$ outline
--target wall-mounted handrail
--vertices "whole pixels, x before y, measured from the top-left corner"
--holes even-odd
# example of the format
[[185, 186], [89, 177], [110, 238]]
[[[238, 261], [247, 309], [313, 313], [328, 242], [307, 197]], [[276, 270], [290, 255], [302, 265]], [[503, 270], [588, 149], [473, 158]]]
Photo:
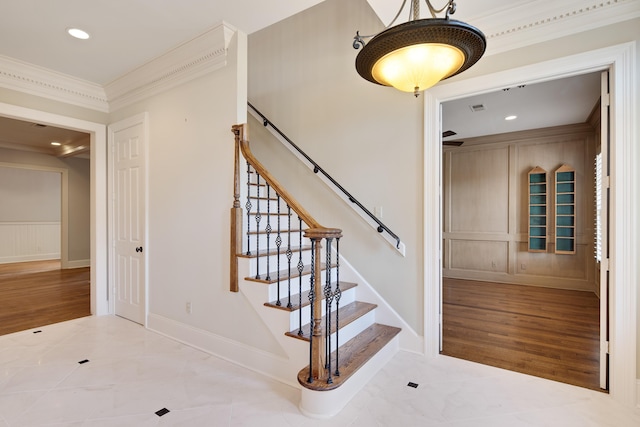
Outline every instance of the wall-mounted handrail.
[[263, 114], [249, 102], [248, 104], [249, 108], [255, 112], [262, 120], [263, 124], [265, 127], [269, 126], [286, 142], [312, 165], [314, 173], [320, 173], [329, 181], [341, 192], [345, 195], [348, 200], [355, 205], [371, 220], [377, 224], [377, 230], [379, 233], [386, 232], [396, 241], [396, 249], [400, 249], [401, 243], [401, 239], [393, 232], [378, 218], [365, 207], [319, 165], [289, 138], [281, 131]]

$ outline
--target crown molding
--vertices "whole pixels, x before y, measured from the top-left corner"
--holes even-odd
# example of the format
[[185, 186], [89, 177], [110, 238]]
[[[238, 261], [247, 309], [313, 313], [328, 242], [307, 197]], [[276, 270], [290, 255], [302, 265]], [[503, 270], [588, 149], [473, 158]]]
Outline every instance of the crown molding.
[[[635, 18], [640, 17], [640, 0], [512, 0], [501, 8], [492, 7], [480, 12], [466, 13], [465, 5], [459, 4], [457, 15], [452, 15], [452, 19], [460, 19], [480, 29], [487, 37], [487, 47], [485, 56], [491, 55], [574, 34]], [[397, 6], [386, 0], [366, 0], [383, 23], [390, 22], [397, 11]], [[422, 13], [421, 18], [429, 18]], [[474, 10], [478, 10], [478, 6], [474, 6]]]
[[119, 109], [179, 85], [225, 66], [227, 62], [227, 49], [232, 38], [237, 30], [228, 24], [223, 22], [201, 35], [150, 61], [106, 85], [105, 88], [111, 111]]
[[0, 55], [0, 87], [18, 91], [103, 112], [108, 112], [116, 110], [179, 85], [225, 66], [227, 62], [227, 49], [232, 38], [237, 30], [229, 24], [223, 22], [201, 35], [150, 61], [108, 84], [103, 86], [7, 57]]
[[559, 38], [640, 17], [640, 0], [587, 0], [566, 0], [561, 2], [549, 0], [537, 0], [518, 4], [469, 21], [473, 25], [482, 30], [487, 38], [487, 56]]
[[41, 97], [103, 112], [107, 112], [109, 108], [105, 92], [102, 86], [61, 73], [57, 72], [4, 56], [0, 55], [0, 87], [18, 91]]

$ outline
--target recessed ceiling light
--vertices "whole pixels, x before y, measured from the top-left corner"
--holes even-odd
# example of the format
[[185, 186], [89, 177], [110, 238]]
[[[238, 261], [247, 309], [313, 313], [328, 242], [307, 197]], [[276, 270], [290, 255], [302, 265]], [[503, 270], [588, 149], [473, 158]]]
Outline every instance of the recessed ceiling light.
[[515, 120], [518, 117], [515, 115], [509, 115], [511, 116], [506, 116], [505, 119], [507, 121]]
[[85, 40], [90, 38], [90, 36], [86, 31], [76, 28], [67, 28], [67, 33], [73, 37], [79, 39]]
[[59, 146], [62, 144], [58, 142], [53, 141], [55, 142], [51, 142], [51, 145], [55, 146]]

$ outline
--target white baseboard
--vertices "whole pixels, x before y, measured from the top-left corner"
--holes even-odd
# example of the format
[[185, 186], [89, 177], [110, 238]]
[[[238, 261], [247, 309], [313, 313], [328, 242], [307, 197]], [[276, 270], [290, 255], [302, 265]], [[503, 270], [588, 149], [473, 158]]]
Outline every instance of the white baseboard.
[[46, 254], [40, 254], [28, 255], [12, 256], [0, 257], [0, 264], [15, 263], [23, 262], [38, 261], [53, 260], [60, 259], [60, 253], [50, 253]]
[[146, 328], [187, 345], [264, 375], [278, 381], [296, 388], [301, 388], [297, 383], [297, 369], [294, 375], [290, 374], [292, 369], [291, 362], [288, 358], [271, 354], [231, 339], [155, 314], [148, 314]]
[[85, 259], [87, 260], [80, 260], [68, 261], [64, 263], [63, 262], [62, 268], [65, 269], [72, 269], [77, 268], [90, 267], [90, 259]]

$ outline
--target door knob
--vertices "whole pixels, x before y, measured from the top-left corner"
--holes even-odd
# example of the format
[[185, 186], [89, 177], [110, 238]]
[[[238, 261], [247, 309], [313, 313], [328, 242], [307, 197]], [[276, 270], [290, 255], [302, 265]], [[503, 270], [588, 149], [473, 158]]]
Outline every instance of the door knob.
[[140, 253], [143, 252], [143, 248], [141, 247], [136, 247], [135, 251]]

